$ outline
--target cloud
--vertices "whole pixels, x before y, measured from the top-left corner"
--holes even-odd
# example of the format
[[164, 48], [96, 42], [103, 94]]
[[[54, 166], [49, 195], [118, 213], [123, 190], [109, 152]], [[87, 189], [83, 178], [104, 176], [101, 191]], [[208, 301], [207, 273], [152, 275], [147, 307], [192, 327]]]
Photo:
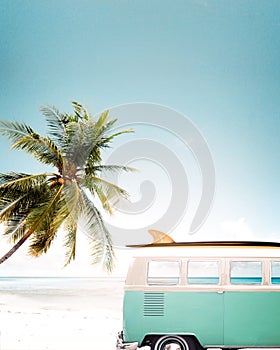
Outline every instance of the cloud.
[[224, 221], [220, 223], [221, 231], [221, 235], [224, 240], [256, 240], [256, 237], [251, 226], [247, 223], [245, 218], [239, 218], [236, 220], [230, 220]]

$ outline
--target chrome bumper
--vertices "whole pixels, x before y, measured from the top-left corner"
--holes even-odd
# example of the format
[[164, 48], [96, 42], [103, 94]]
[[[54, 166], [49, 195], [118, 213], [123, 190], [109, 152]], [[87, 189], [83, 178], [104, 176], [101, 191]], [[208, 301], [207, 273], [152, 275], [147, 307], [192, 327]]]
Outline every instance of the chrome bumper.
[[128, 343], [124, 343], [123, 340], [123, 333], [121, 332], [119, 332], [117, 336], [117, 339], [116, 350], [124, 349], [129, 350], [137, 350], [138, 348], [138, 342]]
[[119, 332], [117, 336], [117, 339], [116, 350], [122, 350], [120, 349], [131, 350], [151, 350], [151, 348], [150, 346], [146, 346], [139, 348], [138, 346], [138, 342], [124, 343], [123, 338], [123, 332]]

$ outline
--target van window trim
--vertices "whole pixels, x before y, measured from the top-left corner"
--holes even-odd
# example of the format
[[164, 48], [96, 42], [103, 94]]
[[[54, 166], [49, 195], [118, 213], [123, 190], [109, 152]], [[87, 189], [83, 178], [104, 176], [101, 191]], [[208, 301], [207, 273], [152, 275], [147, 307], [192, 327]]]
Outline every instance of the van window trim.
[[[223, 259], [221, 258], [217, 258], [213, 257], [207, 258], [201, 257], [197, 257], [193, 259], [188, 258], [186, 261], [186, 269], [185, 274], [186, 272], [185, 282], [186, 286], [194, 287], [207, 286], [221, 286], [222, 277], [223, 273]], [[218, 279], [219, 279], [218, 283], [189, 283], [188, 276], [188, 270], [189, 262], [218, 262]]]
[[[239, 286], [244, 286], [250, 288], [254, 288], [266, 285], [264, 282], [265, 282], [266, 278], [266, 272], [265, 263], [268, 259], [269, 258], [249, 257], [230, 257], [232, 258], [227, 258], [228, 262], [227, 267], [226, 280], [226, 284], [224, 285], [231, 287], [236, 288]], [[235, 284], [231, 283], [231, 262], [261, 262], [262, 266], [262, 271], [261, 275], [262, 281], [261, 283], [255, 283], [249, 284], [251, 283], [246, 284], [246, 283]]]
[[[148, 259], [146, 266], [146, 285], [149, 287], [175, 287], [181, 284], [181, 279], [182, 279], [181, 275], [182, 269], [182, 259], [180, 258], [175, 257], [174, 261], [171, 257], [167, 258], [160, 258], [154, 257], [156, 258]], [[179, 266], [179, 270], [178, 283], [173, 284], [157, 283], [149, 283], [149, 266], [150, 262], [154, 262], [152, 261], [157, 262], [161, 261], [170, 262], [177, 262]]]
[[[221, 287], [225, 290], [230, 289], [237, 290], [239, 285], [242, 290], [246, 287], [255, 289], [266, 286], [272, 290], [276, 290], [280, 289], [280, 284], [273, 284], [271, 279], [272, 277], [272, 262], [280, 262], [280, 257], [276, 257], [242, 256], [227, 257], [217, 256], [197, 256], [193, 257], [177, 256], [169, 256], [161, 257], [156, 256], [152, 257], [142, 257], [141, 259], [145, 272], [141, 279], [144, 284], [140, 283], [132, 284], [129, 283], [125, 286], [142, 285], [148, 288], [155, 287], [164, 287], [164, 284], [158, 284], [156, 285], [148, 284], [148, 265], [150, 261], [167, 261], [179, 263], [180, 274], [178, 283], [173, 285], [165, 285], [168, 287], [190, 287], [188, 288], [196, 287], [196, 289], [203, 288], [203, 285], [208, 286], [217, 286]], [[217, 261], [220, 263], [219, 276], [219, 284], [189, 284], [187, 280], [187, 267], [189, 261]], [[241, 261], [262, 262], [262, 284], [230, 284], [230, 261]]]
[[272, 283], [272, 263], [274, 262], [278, 262], [280, 265], [280, 258], [272, 258], [271, 257], [270, 262], [268, 269], [268, 274], [267, 274], [269, 279], [269, 283], [270, 285], [276, 287], [277, 285], [280, 289], [280, 282], [279, 284], [275, 283]]

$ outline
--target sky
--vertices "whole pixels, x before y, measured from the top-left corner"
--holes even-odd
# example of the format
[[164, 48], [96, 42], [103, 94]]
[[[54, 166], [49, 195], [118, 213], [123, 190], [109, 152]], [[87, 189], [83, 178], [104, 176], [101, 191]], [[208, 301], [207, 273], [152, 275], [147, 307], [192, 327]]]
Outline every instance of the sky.
[[[44, 135], [47, 130], [39, 108], [43, 105], [55, 105], [62, 111], [70, 112], [72, 100], [82, 102], [94, 116], [106, 108], [124, 124], [132, 126], [136, 133], [119, 139], [104, 159], [123, 160], [139, 169], [136, 174], [129, 174], [117, 180], [130, 192], [132, 202], [142, 210], [132, 213], [124, 209], [112, 218], [104, 217], [116, 236], [126, 230], [120, 245], [133, 242], [131, 232], [142, 229], [144, 242], [148, 239], [147, 228], [159, 229], [169, 233], [176, 240], [247, 239], [280, 240], [279, 200], [280, 196], [279, 167], [280, 131], [280, 2], [276, 0], [246, 0], [124, 1], [20, 0], [1, 0], [0, 5], [0, 88], [0, 120], [14, 120], [27, 123]], [[48, 256], [35, 260], [25, 257], [25, 248], [0, 267], [0, 274], [37, 274], [43, 271], [50, 274], [93, 273], [87, 262], [80, 257], [69, 270], [61, 270], [61, 245], [57, 244]], [[29, 157], [19, 152], [9, 151], [10, 142], [0, 137], [0, 171], [40, 172], [43, 168]], [[190, 236], [189, 232], [200, 200], [205, 203], [204, 187], [210, 197], [199, 229]], [[4, 253], [8, 246], [5, 239], [0, 239], [0, 253]], [[126, 253], [121, 248], [116, 255], [123, 257]], [[203, 174], [203, 165], [206, 160], [209, 167]], [[169, 202], [174, 199], [179, 200], [169, 209]], [[203, 157], [199, 158], [199, 145], [203, 148]], [[176, 160], [173, 167], [167, 160], [172, 158]], [[82, 237], [81, 251], [87, 246]], [[193, 128], [194, 134], [188, 135], [189, 128]], [[213, 175], [212, 163], [214, 170], [214, 181], [209, 185]], [[128, 150], [134, 150], [135, 157]], [[155, 146], [158, 151], [150, 151]], [[137, 237], [137, 243], [143, 238]]]

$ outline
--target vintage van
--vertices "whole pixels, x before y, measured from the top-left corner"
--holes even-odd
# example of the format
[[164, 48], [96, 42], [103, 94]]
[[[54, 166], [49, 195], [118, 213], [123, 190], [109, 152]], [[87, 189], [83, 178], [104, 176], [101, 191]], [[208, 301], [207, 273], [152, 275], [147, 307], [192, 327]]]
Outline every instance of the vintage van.
[[148, 346], [153, 350], [197, 350], [203, 348], [221, 348], [280, 347], [280, 243], [248, 242], [193, 242], [189, 243], [155, 244], [143, 246], [132, 260], [128, 271], [124, 289], [123, 314], [123, 330], [120, 335], [119, 348], [125, 348], [134, 343], [140, 347]]

